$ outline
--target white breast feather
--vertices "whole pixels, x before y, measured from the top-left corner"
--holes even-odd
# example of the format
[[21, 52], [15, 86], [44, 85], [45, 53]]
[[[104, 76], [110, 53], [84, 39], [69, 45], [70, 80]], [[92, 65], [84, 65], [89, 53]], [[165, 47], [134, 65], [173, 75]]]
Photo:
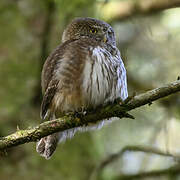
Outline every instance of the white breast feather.
[[[128, 97], [127, 84], [126, 75], [126, 71], [122, 60], [120, 56], [120, 52], [118, 51], [116, 55], [111, 58], [112, 57], [110, 53], [106, 50], [105, 50], [100, 47], [90, 49], [92, 50], [92, 57], [87, 56], [87, 59], [83, 74], [83, 95], [87, 102], [87, 106], [92, 105], [95, 107], [101, 104], [108, 103], [106, 102], [112, 101], [119, 97], [123, 100], [124, 100]], [[104, 124], [104, 123], [111, 122], [109, 121], [104, 120], [94, 125], [70, 129], [59, 133], [59, 143], [67, 138], [71, 138], [78, 131], [84, 132], [85, 131], [90, 130], [97, 129], [101, 128]], [[113, 83], [113, 78], [117, 79], [117, 84]], [[110, 92], [109, 88], [110, 84], [108, 83], [112, 83], [111, 86], [112, 88]], [[108, 74], [109, 69], [112, 73], [113, 74], [109, 75]], [[99, 83], [99, 87], [98, 89], [98, 85], [97, 80]], [[110, 81], [107, 79], [111, 77]], [[103, 72], [102, 69], [102, 63], [103, 65]], [[92, 74], [92, 79], [91, 77]]]
[[[109, 52], [99, 47], [93, 49], [92, 57], [88, 57], [88, 60], [85, 67], [84, 72], [83, 90], [86, 97], [90, 105], [97, 106], [101, 104], [103, 104], [109, 101], [112, 101], [117, 98], [121, 96], [122, 100], [126, 99], [128, 95], [127, 88], [126, 75], [126, 71], [124, 67], [124, 65], [121, 59], [119, 51], [115, 57], [114, 58], [110, 58], [112, 57]], [[117, 79], [117, 84], [109, 84], [114, 82], [114, 79]], [[97, 80], [99, 83], [99, 87], [98, 89], [98, 85]], [[109, 73], [106, 71], [109, 71], [113, 73]], [[113, 88], [109, 89], [111, 85], [112, 87]], [[91, 76], [92, 74], [92, 78], [90, 78]]]

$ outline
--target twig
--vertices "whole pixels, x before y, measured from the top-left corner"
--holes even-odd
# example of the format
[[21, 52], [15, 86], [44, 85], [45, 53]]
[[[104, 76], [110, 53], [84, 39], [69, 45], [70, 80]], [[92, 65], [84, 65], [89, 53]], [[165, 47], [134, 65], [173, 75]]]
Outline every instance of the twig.
[[163, 156], [175, 158], [176, 160], [179, 159], [180, 159], [180, 156], [176, 155], [174, 155], [168, 152], [164, 152], [161, 150], [157, 148], [153, 147], [136, 146], [127, 146], [122, 149], [122, 150], [117, 153], [111, 155], [107, 158], [98, 166], [97, 171], [100, 171], [106, 166], [113, 162], [119, 158], [121, 158], [125, 152], [129, 151], [136, 152], [143, 152], [148, 153], [155, 154]]
[[[179, 155], [175, 155], [168, 152], [165, 152], [157, 148], [153, 147], [137, 146], [126, 146], [119, 151], [119, 152], [112, 154], [109, 156], [98, 165], [93, 171], [89, 179], [92, 180], [96, 179], [101, 175], [101, 171], [108, 165], [109, 165], [115, 161], [116, 161], [121, 158], [124, 154], [125, 153], [129, 151], [136, 152], [142, 152], [147, 153], [154, 154], [167, 157], [171, 157], [175, 159], [176, 160], [180, 160], [180, 156]], [[126, 176], [127, 175], [123, 175], [122, 177]]]
[[164, 87], [157, 88], [142, 94], [138, 95], [133, 98], [126, 104], [120, 106], [117, 102], [111, 105], [108, 105], [104, 107], [98, 108], [93, 112], [89, 113], [88, 114], [81, 117], [76, 117], [72, 115], [66, 116], [63, 117], [58, 119], [46, 122], [43, 123], [35, 127], [24, 130], [19, 130], [12, 134], [5, 137], [2, 137], [0, 141], [0, 150], [4, 150], [8, 148], [29, 142], [37, 141], [39, 139], [50, 134], [52, 134], [59, 131], [65, 131], [63, 130], [74, 128], [74, 127], [85, 126], [89, 123], [94, 123], [100, 120], [107, 119], [107, 120], [111, 118], [112, 117], [118, 117], [120, 118], [127, 117], [127, 112], [131, 110], [150, 103], [156, 100], [175, 93], [180, 91], [180, 80], [176, 81], [171, 83], [163, 86]]
[[169, 175], [175, 175], [180, 174], [180, 167], [176, 166], [178, 167], [174, 166], [176, 167], [173, 167], [161, 170], [155, 170], [147, 172], [140, 173], [129, 175], [118, 175], [120, 176], [113, 179], [114, 180], [133, 180], [138, 179], [138, 180], [142, 178], [153, 177], [157, 177]]

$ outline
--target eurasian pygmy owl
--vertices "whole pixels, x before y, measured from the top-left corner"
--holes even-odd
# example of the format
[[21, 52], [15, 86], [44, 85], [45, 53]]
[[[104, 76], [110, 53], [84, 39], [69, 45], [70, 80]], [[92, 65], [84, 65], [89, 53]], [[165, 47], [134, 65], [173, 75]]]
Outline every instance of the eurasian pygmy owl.
[[[41, 118], [51, 120], [63, 116], [65, 113], [83, 111], [89, 108], [96, 108], [96, 107], [113, 101], [118, 98], [124, 100], [128, 97], [126, 77], [126, 71], [118, 49], [117, 50], [114, 31], [110, 25], [102, 21], [91, 18], [76, 18], [68, 25], [63, 34], [62, 38], [62, 42], [52, 53], [47, 59], [44, 65], [42, 73], [42, 91], [44, 95], [41, 107]], [[58, 143], [65, 139], [74, 135], [76, 131], [85, 131], [93, 128], [97, 128], [103, 125], [104, 121], [102, 121], [97, 124], [85, 127], [71, 129], [50, 135], [41, 139], [37, 144], [36, 148], [40, 155], [48, 159], [49, 159], [55, 150]]]

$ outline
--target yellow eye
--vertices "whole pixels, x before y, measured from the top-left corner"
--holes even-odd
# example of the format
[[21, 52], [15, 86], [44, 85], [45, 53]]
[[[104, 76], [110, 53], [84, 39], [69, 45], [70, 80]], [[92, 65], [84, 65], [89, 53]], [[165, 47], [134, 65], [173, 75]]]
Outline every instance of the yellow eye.
[[90, 28], [90, 33], [94, 33], [93, 34], [97, 33], [97, 29], [93, 28], [91, 30]]

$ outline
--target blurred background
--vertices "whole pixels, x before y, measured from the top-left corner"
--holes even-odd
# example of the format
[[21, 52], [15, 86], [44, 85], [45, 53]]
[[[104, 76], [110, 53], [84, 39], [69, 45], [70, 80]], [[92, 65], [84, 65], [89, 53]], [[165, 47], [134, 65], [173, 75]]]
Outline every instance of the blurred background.
[[[61, 35], [66, 25], [75, 17], [84, 17], [88, 16], [104, 20], [112, 25], [116, 33], [117, 43], [122, 55], [127, 70], [128, 78], [128, 90], [130, 95], [135, 92], [138, 94], [154, 88], [162, 86], [163, 84], [175, 81], [180, 73], [180, 8], [167, 9], [162, 11], [152, 12], [146, 14], [133, 11], [129, 13], [128, 5], [136, 0], [85, 0], [54, 0], [0, 0], [0, 7], [0, 123], [0, 136], [5, 136], [16, 131], [17, 128], [23, 129], [34, 126], [40, 123], [39, 111], [40, 111], [41, 96], [40, 77], [42, 66], [49, 53], [61, 42]], [[178, 158], [159, 155], [156, 153], [148, 153], [144, 152], [143, 147], [157, 148], [166, 154], [170, 153], [176, 156], [180, 155], [180, 95], [178, 93], [169, 97], [155, 102], [150, 106], [145, 106], [132, 111], [131, 114], [136, 118], [135, 120], [125, 119], [118, 120], [104, 127], [100, 130], [76, 134], [74, 138], [59, 145], [58, 149], [51, 159], [47, 161], [37, 154], [35, 148], [35, 143], [24, 144], [14, 148], [8, 149], [6, 155], [0, 157], [0, 179], [13, 180], [19, 180], [20, 178], [28, 180], [37, 180], [35, 179], [47, 180], [51, 179], [56, 180], [77, 180], [100, 179], [104, 180], [119, 179], [123, 179], [121, 176], [157, 170], [167, 171], [171, 168], [177, 167], [179, 164]], [[119, 152], [127, 146], [140, 147], [139, 151], [126, 151], [116, 158], [112, 162], [101, 168], [96, 168], [107, 158], [111, 155]], [[150, 177], [145, 179], [160, 179], [164, 180], [175, 179], [180, 179], [180, 171], [175, 173], [165, 173], [161, 175]], [[150, 1], [143, 0], [145, 3]]]

